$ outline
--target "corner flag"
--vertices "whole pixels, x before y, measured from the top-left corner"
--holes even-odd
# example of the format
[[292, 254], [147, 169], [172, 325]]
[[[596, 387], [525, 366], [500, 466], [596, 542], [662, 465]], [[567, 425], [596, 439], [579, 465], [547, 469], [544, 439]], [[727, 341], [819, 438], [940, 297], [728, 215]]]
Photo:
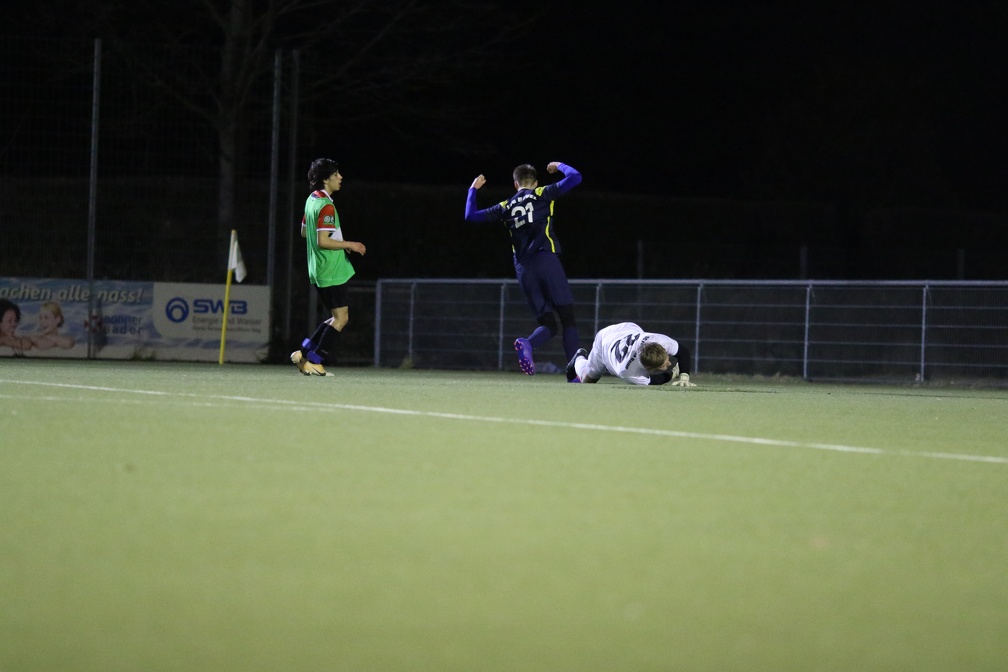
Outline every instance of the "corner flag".
[[241, 283], [247, 275], [246, 269], [238, 243], [236, 230], [232, 230], [231, 237], [229, 258], [228, 267], [229, 271], [234, 271], [234, 277], [237, 282]]
[[230, 292], [232, 273], [239, 284], [247, 275], [245, 266], [237, 240], [237, 232], [233, 229], [231, 234], [227, 276], [225, 289], [223, 317], [222, 321], [219, 360], [219, 365], [224, 364], [224, 357], [226, 338], [226, 333], [230, 302]]

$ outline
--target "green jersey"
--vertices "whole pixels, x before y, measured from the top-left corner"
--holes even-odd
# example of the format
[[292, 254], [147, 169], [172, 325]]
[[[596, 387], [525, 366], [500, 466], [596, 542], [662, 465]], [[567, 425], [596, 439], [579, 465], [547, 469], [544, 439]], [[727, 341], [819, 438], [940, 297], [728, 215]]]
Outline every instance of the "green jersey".
[[308, 275], [311, 283], [319, 287], [327, 287], [346, 283], [355, 273], [346, 250], [335, 250], [321, 249], [318, 244], [318, 232], [338, 240], [343, 240], [338, 216], [331, 198], [324, 190], [320, 189], [310, 194], [306, 202], [303, 224], [306, 230]]

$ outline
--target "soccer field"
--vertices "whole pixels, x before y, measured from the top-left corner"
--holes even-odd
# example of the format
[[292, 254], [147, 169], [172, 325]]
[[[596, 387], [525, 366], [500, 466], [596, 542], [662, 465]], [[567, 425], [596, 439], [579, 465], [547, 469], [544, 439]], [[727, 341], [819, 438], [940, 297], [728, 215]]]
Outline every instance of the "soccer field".
[[596, 385], [569, 385], [561, 375], [338, 368], [328, 378], [300, 377], [294, 367], [15, 359], [0, 361], [0, 671], [318, 671], [909, 670], [1008, 670], [1008, 390], [830, 385], [773, 379], [693, 378], [699, 388], [636, 388], [608, 378]]

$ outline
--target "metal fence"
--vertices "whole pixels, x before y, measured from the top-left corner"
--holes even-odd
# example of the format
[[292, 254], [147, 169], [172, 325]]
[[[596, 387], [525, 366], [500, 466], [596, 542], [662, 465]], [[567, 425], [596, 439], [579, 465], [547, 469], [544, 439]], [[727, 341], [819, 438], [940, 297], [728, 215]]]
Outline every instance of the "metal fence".
[[[939, 380], [971, 380], [1008, 384], [1008, 282], [821, 281], [633, 280], [571, 280], [582, 343], [588, 346], [596, 330], [614, 322], [635, 321], [649, 330], [669, 335], [690, 347], [694, 372], [799, 377], [810, 380], [908, 381]], [[514, 367], [513, 339], [527, 335], [534, 326], [523, 296], [515, 280], [386, 279], [376, 282], [374, 360], [376, 366], [486, 370]], [[538, 371], [561, 372], [567, 363], [558, 337], [535, 353]]]
[[[237, 228], [250, 283], [271, 286], [271, 353], [278, 362], [320, 318], [314, 292], [309, 291], [299, 228], [307, 163], [337, 141], [299, 99], [301, 70], [294, 52], [277, 51], [273, 68], [250, 86], [231, 185], [221, 175], [222, 152], [214, 124], [140, 74], [166, 66], [212, 70], [221, 58], [216, 48], [11, 37], [0, 41], [0, 276], [207, 283], [223, 282], [229, 233]], [[851, 362], [893, 361], [891, 325], [869, 338], [847, 323], [871, 323], [872, 302], [899, 301], [891, 310], [875, 308], [901, 324], [899, 362], [913, 360], [915, 374], [921, 374], [943, 344], [1002, 337], [995, 284], [1004, 277], [1003, 253], [1008, 235], [1005, 213], [881, 210], [865, 214], [863, 221], [840, 221], [836, 203], [754, 202], [603, 193], [586, 178], [585, 190], [564, 204], [565, 266], [572, 276], [663, 278], [669, 274], [727, 278], [965, 278], [993, 280], [971, 299], [967, 285], [932, 284], [919, 302], [920, 282], [897, 285], [869, 285], [863, 304], [838, 305], [829, 317], [817, 317], [828, 301], [844, 302], [850, 291], [829, 300], [829, 284], [797, 280], [790, 284], [674, 280], [580, 281], [576, 288], [584, 333], [612, 320], [632, 319], [695, 342], [701, 368], [817, 376], [827, 362], [842, 375], [862, 375]], [[376, 278], [500, 276], [513, 270], [504, 229], [467, 226], [460, 217], [466, 182], [439, 186], [353, 182], [339, 194], [339, 209], [347, 227], [369, 247], [351, 291], [351, 325], [344, 362], [367, 365], [372, 361], [371, 296]], [[528, 312], [513, 280], [430, 280], [407, 301], [398, 296], [413, 280], [384, 280], [376, 300], [387, 307], [375, 315], [390, 331], [374, 331], [375, 353], [385, 365], [505, 367], [511, 335], [528, 332]], [[985, 376], [991, 346], [978, 345], [956, 367]], [[612, 236], [612, 222], [635, 220], [634, 235]], [[563, 367], [562, 354], [547, 348], [540, 356]], [[805, 287], [816, 289], [805, 315]], [[395, 156], [396, 147], [381, 147], [380, 155]], [[607, 239], [606, 253], [600, 256], [596, 241]], [[487, 301], [500, 309], [487, 317]], [[239, 195], [227, 205], [229, 188]]]

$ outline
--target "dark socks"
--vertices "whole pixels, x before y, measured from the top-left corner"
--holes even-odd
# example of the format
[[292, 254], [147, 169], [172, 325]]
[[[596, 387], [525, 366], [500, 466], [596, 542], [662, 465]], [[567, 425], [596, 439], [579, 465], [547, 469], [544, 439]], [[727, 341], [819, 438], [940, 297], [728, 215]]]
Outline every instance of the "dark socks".
[[534, 350], [538, 348], [549, 340], [554, 334], [544, 326], [539, 325], [527, 339]]
[[311, 362], [315, 364], [322, 364], [327, 354], [332, 351], [335, 340], [335, 336], [338, 332], [326, 321], [322, 321], [318, 326], [312, 336], [303, 340], [301, 346], [302, 354]]
[[[568, 361], [572, 358], [580, 346], [577, 327], [573, 326], [567, 326], [562, 328], [562, 334], [563, 348]], [[544, 326], [540, 325], [532, 333], [527, 339], [535, 350], [551, 339], [556, 334]]]
[[573, 326], [563, 327], [562, 335], [563, 347], [568, 360], [572, 359], [580, 346], [577, 328]]
[[328, 358], [330, 354], [335, 352], [335, 348], [338, 336], [340, 332], [330, 326], [323, 333], [320, 344], [316, 351], [320, 353], [324, 359]]

